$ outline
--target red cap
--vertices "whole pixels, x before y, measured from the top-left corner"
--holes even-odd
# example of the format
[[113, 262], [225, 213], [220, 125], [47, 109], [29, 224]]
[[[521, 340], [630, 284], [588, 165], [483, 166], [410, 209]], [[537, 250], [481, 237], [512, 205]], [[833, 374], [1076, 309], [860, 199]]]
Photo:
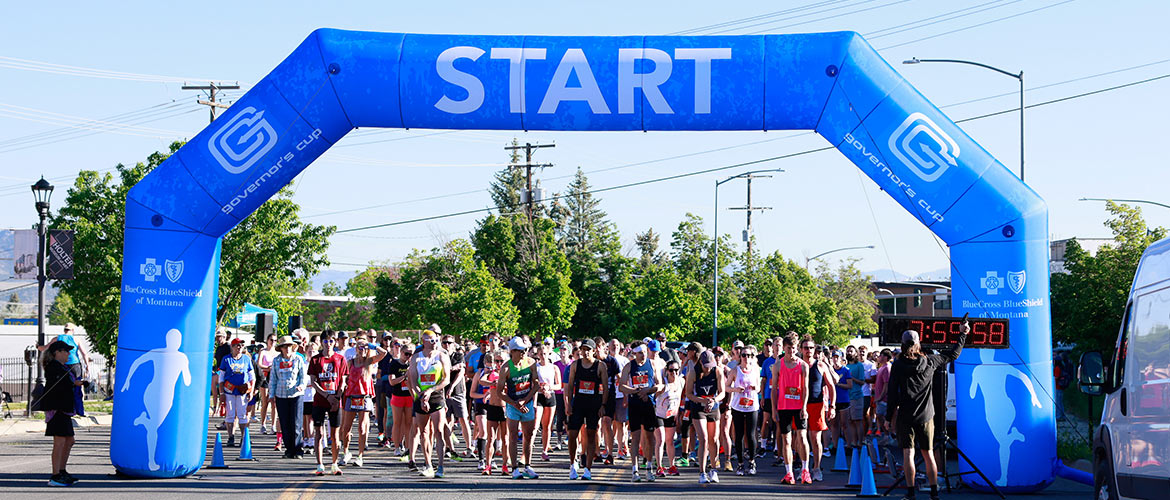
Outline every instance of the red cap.
[[243, 344], [245, 343], [242, 339], [238, 338], [234, 339], [229, 343], [232, 345]]

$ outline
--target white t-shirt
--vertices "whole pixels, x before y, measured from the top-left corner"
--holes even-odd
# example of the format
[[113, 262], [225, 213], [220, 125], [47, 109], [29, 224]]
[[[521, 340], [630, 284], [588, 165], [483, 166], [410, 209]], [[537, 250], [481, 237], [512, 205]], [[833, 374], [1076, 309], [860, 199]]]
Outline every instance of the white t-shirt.
[[754, 412], [758, 410], [760, 405], [761, 375], [759, 369], [752, 369], [745, 373], [743, 370], [736, 369], [732, 372], [736, 375], [731, 385], [733, 388], [752, 388], [741, 393], [737, 392], [731, 394], [730, 407], [734, 410], [744, 412]]
[[[877, 373], [877, 369], [875, 364], [868, 361], [862, 362], [866, 379], [875, 377]], [[872, 383], [865, 383], [862, 388], [862, 396], [872, 396]]]
[[658, 418], [673, 418], [677, 414], [682, 402], [682, 395], [684, 382], [682, 377], [676, 377], [675, 383], [664, 382], [665, 386], [664, 390], [656, 396], [655, 403], [655, 413]]
[[[625, 366], [629, 363], [629, 359], [619, 354], [613, 356], [617, 364], [618, 368], [616, 374], [612, 376], [617, 380], [620, 378], [620, 375]], [[615, 399], [621, 399], [625, 397], [621, 390], [616, 390]]]

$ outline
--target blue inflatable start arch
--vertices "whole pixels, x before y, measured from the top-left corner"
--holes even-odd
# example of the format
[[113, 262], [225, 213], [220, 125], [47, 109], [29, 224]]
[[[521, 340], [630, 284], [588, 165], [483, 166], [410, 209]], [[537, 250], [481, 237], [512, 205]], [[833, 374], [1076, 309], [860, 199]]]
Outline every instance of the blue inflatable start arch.
[[1043, 201], [904, 80], [859, 35], [850, 32], [760, 36], [646, 36], [590, 37], [437, 35], [357, 32], [322, 29], [311, 34], [294, 52], [223, 115], [136, 185], [127, 197], [115, 402], [110, 455], [119, 472], [140, 477], [176, 477], [194, 473], [204, 462], [221, 237], [355, 127], [529, 130], [816, 130], [949, 246], [956, 285], [952, 295], [955, 312], [1011, 319], [1013, 350], [966, 350], [956, 366], [959, 444], [1000, 489], [1031, 492], [1051, 483], [1056, 455], [1050, 351], [1047, 209]]

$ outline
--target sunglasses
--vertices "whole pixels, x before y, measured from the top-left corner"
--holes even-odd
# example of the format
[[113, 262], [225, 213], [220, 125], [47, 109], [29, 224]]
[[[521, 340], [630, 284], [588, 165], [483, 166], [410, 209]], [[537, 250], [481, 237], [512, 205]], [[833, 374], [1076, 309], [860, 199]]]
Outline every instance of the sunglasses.
[[682, 370], [678, 369], [668, 369], [667, 371], [671, 373], [678, 373]]

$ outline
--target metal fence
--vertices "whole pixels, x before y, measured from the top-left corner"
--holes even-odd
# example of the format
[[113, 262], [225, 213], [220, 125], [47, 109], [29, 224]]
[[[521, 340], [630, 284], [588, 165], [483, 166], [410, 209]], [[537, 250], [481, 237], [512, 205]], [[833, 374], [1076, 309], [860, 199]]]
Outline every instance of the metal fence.
[[[27, 402], [30, 389], [30, 381], [35, 385], [36, 371], [36, 366], [29, 366], [23, 357], [0, 358], [0, 391], [8, 394], [13, 402]], [[111, 367], [103, 357], [91, 354], [90, 373], [91, 386], [86, 392], [86, 399], [105, 399], [110, 393], [109, 389], [112, 384], [112, 374], [109, 369]]]

